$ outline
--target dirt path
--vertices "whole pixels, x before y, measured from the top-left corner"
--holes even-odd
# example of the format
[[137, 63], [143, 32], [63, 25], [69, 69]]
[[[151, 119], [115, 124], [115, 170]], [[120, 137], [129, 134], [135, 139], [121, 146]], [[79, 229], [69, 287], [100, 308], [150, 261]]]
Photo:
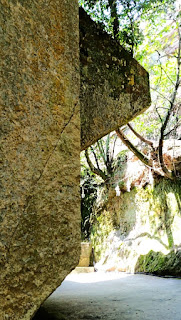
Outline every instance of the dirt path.
[[94, 320], [98, 319], [113, 320], [181, 320], [181, 280], [177, 279], [168, 279], [142, 275], [131, 275], [111, 273], [101, 273], [100, 272], [87, 274], [70, 274], [63, 283], [46, 301], [34, 320]]

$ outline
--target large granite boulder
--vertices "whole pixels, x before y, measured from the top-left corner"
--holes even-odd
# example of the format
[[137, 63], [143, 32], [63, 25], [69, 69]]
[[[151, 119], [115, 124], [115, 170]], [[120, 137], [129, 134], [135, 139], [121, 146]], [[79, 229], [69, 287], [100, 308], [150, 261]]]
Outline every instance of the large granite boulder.
[[[78, 264], [80, 253], [80, 211], [79, 178], [80, 167], [79, 162], [80, 146], [79, 93], [79, 43], [78, 4], [77, 0], [41, 0], [37, 1], [7, 0], [0, 0], [0, 66], [1, 70], [0, 79], [1, 86], [0, 107], [0, 174], [1, 178], [0, 191], [1, 202], [0, 223], [0, 320], [26, 320], [31, 319], [41, 304], [61, 283], [67, 274]], [[86, 121], [91, 111], [95, 112], [97, 105], [91, 95], [97, 75], [84, 64], [84, 56], [81, 52], [81, 75], [85, 75], [81, 81], [82, 124], [86, 139], [83, 138], [82, 148], [86, 147], [96, 139], [120, 125], [118, 115], [128, 121], [136, 114], [149, 105], [149, 91], [147, 74], [121, 47], [119, 52], [124, 52], [125, 60], [116, 59], [120, 47], [115, 43], [115, 48], [105, 52], [105, 59], [100, 60], [100, 74], [102, 80], [106, 79], [102, 91], [99, 85], [95, 85], [98, 102], [108, 100], [105, 106], [103, 102], [99, 107], [98, 113], [109, 118], [110, 126], [107, 121], [102, 121], [100, 126], [99, 117], [95, 117], [94, 123]], [[118, 85], [119, 79], [127, 79], [122, 73], [127, 72], [125, 61], [131, 60], [129, 70], [139, 70], [140, 74], [135, 76], [142, 91], [133, 82], [133, 76], [129, 77], [124, 88]], [[111, 61], [108, 68], [108, 58], [120, 67], [115, 75], [108, 76], [112, 69]], [[85, 16], [85, 24], [90, 24], [90, 31], [99, 27]], [[110, 37], [100, 31], [100, 35], [104, 35], [108, 47], [114, 45]], [[94, 32], [93, 36], [98, 43], [99, 34]], [[115, 104], [120, 111], [114, 116]], [[82, 42], [81, 46], [86, 45], [85, 52], [89, 43]], [[137, 97], [137, 103], [134, 104], [134, 93]], [[86, 63], [90, 64], [90, 59], [88, 55]], [[111, 89], [115, 80], [115, 90]], [[120, 97], [118, 86], [122, 92]], [[123, 105], [119, 102], [124, 100]]]
[[0, 235], [0, 320], [9, 319], [15, 320], [30, 319], [41, 304], [61, 283], [67, 274], [78, 264], [80, 251], [80, 231], [79, 166], [80, 146], [79, 101], [79, 61], [78, 6], [76, 0], [67, 1], [63, 0], [51, 1], [44, 0], [34, 1], [15, 1], [3, 0], [0, 5], [0, 43], [1, 91], [0, 110], [1, 116], [0, 130], [1, 138], [0, 173], [1, 179], [0, 194], [1, 198]]

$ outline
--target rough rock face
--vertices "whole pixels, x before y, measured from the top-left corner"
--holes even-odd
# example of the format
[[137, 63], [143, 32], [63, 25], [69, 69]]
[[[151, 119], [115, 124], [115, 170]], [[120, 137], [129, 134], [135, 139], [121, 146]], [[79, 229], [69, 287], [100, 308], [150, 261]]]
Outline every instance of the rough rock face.
[[149, 273], [161, 276], [170, 276], [181, 277], [181, 252], [180, 247], [176, 249], [172, 250], [166, 255], [161, 252], [150, 250], [147, 255], [142, 255], [139, 257], [135, 267], [135, 272], [140, 273]]
[[181, 227], [181, 182], [168, 180], [161, 178], [155, 181], [153, 185], [148, 185], [143, 188], [140, 187], [134, 188], [128, 192], [123, 191], [120, 195], [116, 197], [116, 193], [114, 189], [110, 189], [107, 200], [104, 193], [104, 198], [107, 202], [102, 204], [103, 209], [98, 211], [97, 222], [94, 226], [94, 231], [91, 238], [97, 263], [96, 266], [97, 269], [125, 271], [128, 272], [147, 272], [159, 275], [168, 275], [181, 276], [181, 235], [180, 231]]
[[112, 39], [110, 35], [103, 31], [101, 26], [92, 21], [82, 8], [80, 11], [80, 66], [81, 86], [80, 93], [81, 115], [81, 150], [85, 149], [103, 136], [125, 124], [149, 107], [150, 103], [149, 81], [148, 74], [144, 68], [125, 50], [119, 44], [116, 40]]
[[78, 5], [76, 0], [67, 1], [63, 0], [16, 1], [2, 0], [0, 4], [0, 65], [1, 69], [0, 128], [0, 174], [1, 178], [0, 195], [1, 199], [0, 232], [0, 320], [9, 319], [15, 320], [30, 319], [45, 298], [50, 295], [79, 261], [80, 243], [79, 165], [80, 149], [80, 134], [78, 98], [79, 94], [78, 15]]

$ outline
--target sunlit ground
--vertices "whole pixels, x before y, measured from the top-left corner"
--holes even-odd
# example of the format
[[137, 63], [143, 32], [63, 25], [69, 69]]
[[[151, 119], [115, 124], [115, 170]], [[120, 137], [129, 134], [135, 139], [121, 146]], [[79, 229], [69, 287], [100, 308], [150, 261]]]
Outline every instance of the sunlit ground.
[[181, 280], [170, 278], [168, 279], [143, 275], [137, 275], [109, 272], [111, 273], [95, 272], [96, 273], [78, 274], [70, 274], [56, 291], [46, 301], [36, 316], [35, 320], [95, 320], [97, 319], [108, 320], [181, 320]]
[[116, 279], [121, 279], [126, 278], [133, 275], [124, 273], [116, 272], [91, 272], [93, 273], [89, 273], [71, 274], [66, 277], [66, 281], [69, 282], [69, 281], [79, 283], [88, 283], [86, 284], [93, 283], [102, 282], [115, 280]]

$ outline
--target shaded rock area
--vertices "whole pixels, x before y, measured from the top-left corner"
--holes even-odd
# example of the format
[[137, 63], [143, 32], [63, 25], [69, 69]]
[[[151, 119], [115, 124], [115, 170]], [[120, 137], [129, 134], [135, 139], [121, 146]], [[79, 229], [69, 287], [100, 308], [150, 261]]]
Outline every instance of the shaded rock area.
[[2, 0], [0, 6], [0, 47], [1, 87], [0, 110], [0, 135], [0, 174], [1, 178], [0, 195], [1, 199], [0, 234], [0, 320], [9, 319], [15, 320], [30, 319], [41, 304], [61, 283], [65, 277], [78, 263], [80, 251], [80, 224], [79, 169], [80, 145], [79, 96], [79, 60], [78, 5], [76, 0], [70, 1], [59, 0], [55, 1], [10, 1]]
[[81, 150], [85, 149], [102, 137], [112, 131], [125, 124], [149, 107], [150, 103], [149, 81], [148, 74], [144, 68], [115, 40], [102, 29], [102, 26], [93, 22], [83, 9], [80, 9], [80, 70], [81, 84], [80, 93], [81, 115]]

